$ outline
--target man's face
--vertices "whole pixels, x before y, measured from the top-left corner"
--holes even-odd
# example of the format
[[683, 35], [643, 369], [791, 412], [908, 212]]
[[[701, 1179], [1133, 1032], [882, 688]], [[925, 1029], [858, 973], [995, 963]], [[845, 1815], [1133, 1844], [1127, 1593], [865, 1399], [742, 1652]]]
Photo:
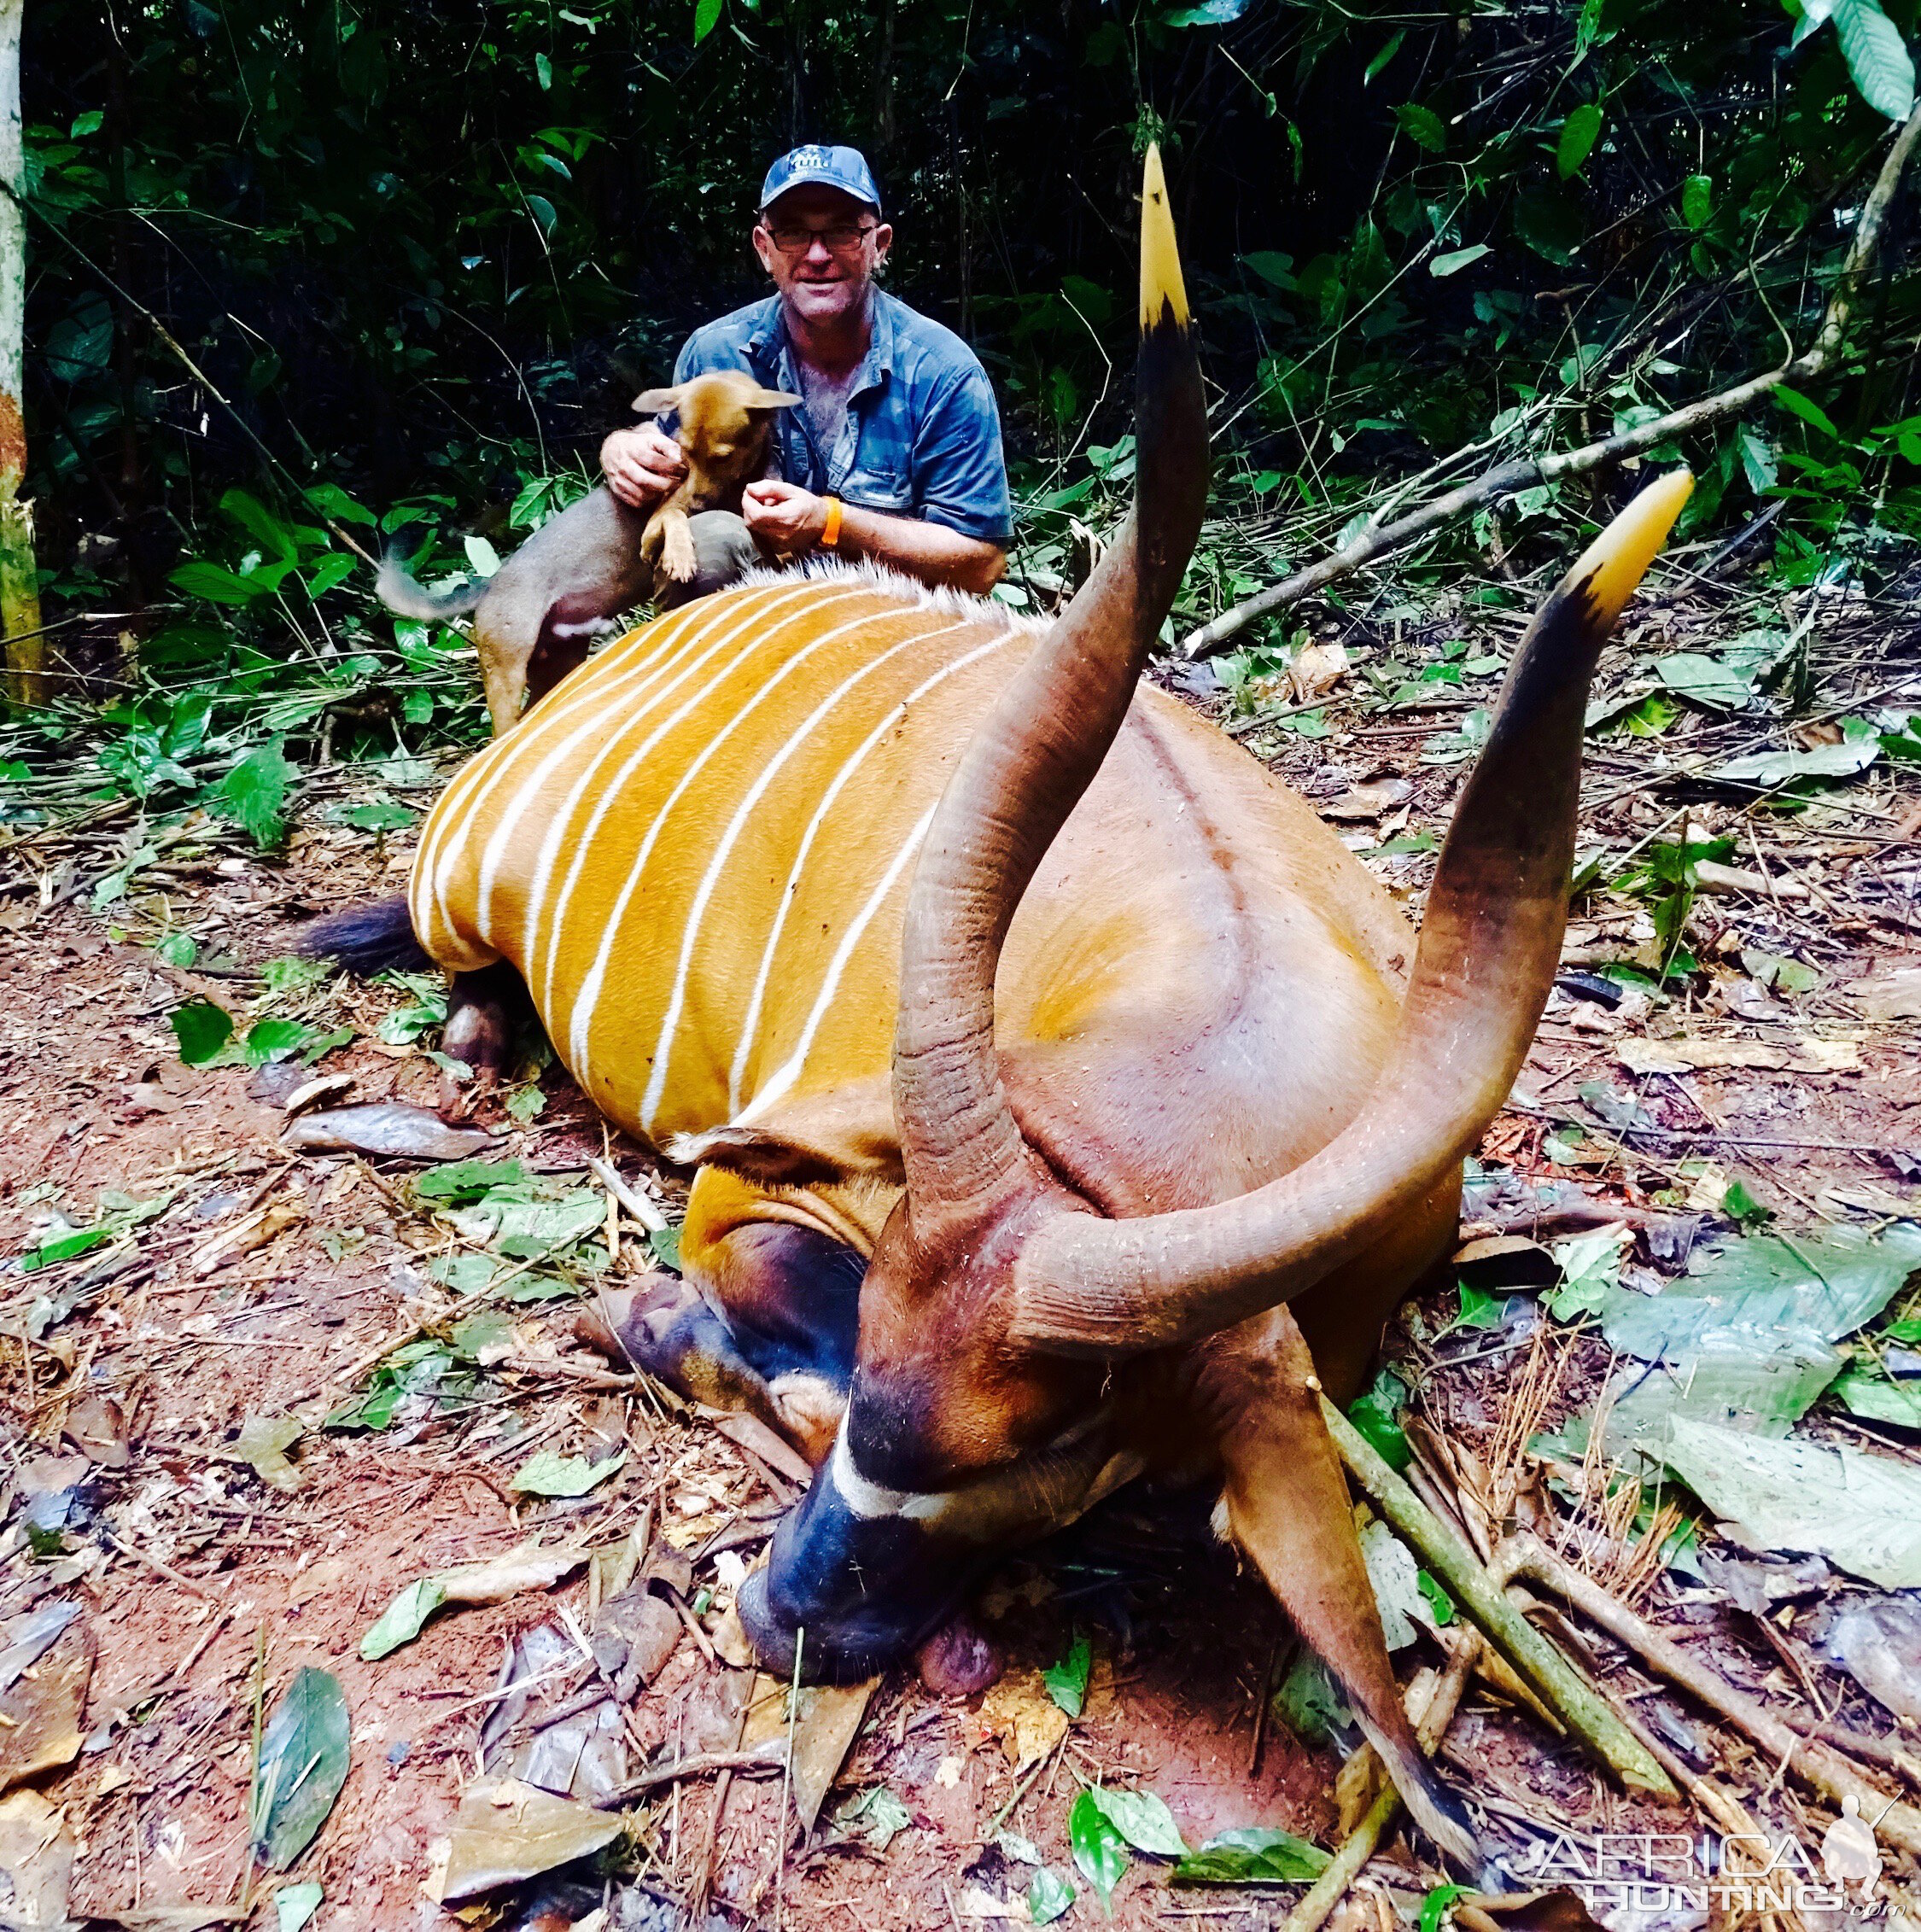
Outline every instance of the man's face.
[[863, 310], [874, 271], [885, 256], [891, 241], [891, 226], [877, 221], [874, 209], [836, 189], [814, 183], [788, 190], [765, 212], [752, 236], [757, 254], [786, 302], [806, 321], [824, 323]]

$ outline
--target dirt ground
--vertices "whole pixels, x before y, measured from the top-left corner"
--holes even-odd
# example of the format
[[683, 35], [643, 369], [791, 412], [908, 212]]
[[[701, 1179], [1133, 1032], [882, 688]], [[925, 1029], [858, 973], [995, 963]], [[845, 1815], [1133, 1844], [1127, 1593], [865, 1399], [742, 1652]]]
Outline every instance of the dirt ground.
[[[277, 1886], [320, 1882], [319, 1932], [448, 1923], [429, 1892], [512, 1640], [569, 1613], [592, 1628], [599, 1573], [434, 1617], [415, 1643], [364, 1662], [361, 1637], [405, 1585], [523, 1543], [609, 1550], [651, 1525], [692, 1563], [680, 1641], [627, 1711], [627, 1768], [734, 1746], [741, 1676], [713, 1654], [733, 1585], [795, 1486], [762, 1456], [666, 1405], [580, 1344], [574, 1299], [512, 1305], [513, 1341], [455, 1401], [410, 1396], [384, 1430], [322, 1429], [379, 1357], [450, 1300], [424, 1270], [447, 1238], [406, 1192], [411, 1164], [288, 1151], [280, 1138], [290, 1070], [184, 1066], [167, 1017], [185, 999], [242, 1005], [309, 913], [394, 888], [406, 846], [307, 817], [283, 859], [220, 840], [96, 913], [65, 886], [91, 878], [126, 815], [11, 850], [0, 965], [0, 1252], [15, 1256], [127, 1198], [168, 1203], [112, 1247], [0, 1281], [1, 1620], [71, 1596], [85, 1613], [61, 1644], [93, 1651], [79, 1754], [39, 1784], [75, 1841], [71, 1912], [131, 1926], [161, 1906], [250, 1906], [268, 1924]], [[1068, 1873], [1067, 1807], [1089, 1778], [1158, 1792], [1191, 1844], [1229, 1826], [1276, 1824], [1332, 1847], [1339, 1749], [1308, 1747], [1262, 1706], [1292, 1647], [1272, 1602], [1206, 1535], [1206, 1499], [1124, 1497], [1070, 1536], [1004, 1568], [972, 1614], [1020, 1685], [1087, 1632], [1095, 1660], [1085, 1711], [1025, 1780], [981, 1696], [941, 1698], [902, 1669], [881, 1682], [817, 1826], [784, 1863], [791, 1801], [779, 1777], [735, 1775], [711, 1852], [715, 1777], [685, 1777], [634, 1801], [617, 1880], [495, 1895], [467, 1923], [567, 1923], [676, 1926], [704, 1871], [723, 1923], [954, 1929], [1030, 1878], [993, 1839], [1013, 1830]], [[1685, 779], [1709, 758], [1797, 742], [1763, 720], [1691, 713], [1665, 736], [1596, 739], [1586, 767], [1583, 848], [1696, 827], [1730, 838], [1755, 883], [1700, 896], [1686, 937], [1703, 968], [1671, 1006], [1556, 991], [1522, 1079], [1481, 1151], [1489, 1172], [1560, 1179], [1630, 1207], [1702, 1199], [1702, 1183], [1737, 1179], [1786, 1226], [1876, 1225], [1921, 1205], [1921, 1084], [1912, 1021], [1871, 1017], [1854, 989], [1921, 965], [1921, 776], [1883, 763], [1794, 814]], [[1235, 721], [1254, 750], [1309, 796], [1416, 912], [1433, 852], [1377, 849], [1440, 829], [1466, 767], [1420, 762], [1468, 701], [1362, 716], [1353, 661], [1406, 646], [1396, 627], [1355, 623], [1323, 738]], [[254, 1716], [305, 1664], [336, 1672], [351, 1709], [352, 1770], [318, 1840], [289, 1875], [248, 1878], [247, 1817]], [[1567, 1747], [1478, 1687], [1451, 1731], [1443, 1761], [1495, 1836], [1525, 1844], [1521, 1818], [1591, 1834], [1644, 1815]], [[1488, 1459], [1541, 1324], [1449, 1334], [1452, 1287], [1397, 1323], [1388, 1352], [1422, 1370], [1416, 1404], [1434, 1435]], [[372, 1029], [402, 995], [338, 983], [312, 991], [304, 1018], [356, 1030], [318, 1070], [353, 1077], [352, 1100], [434, 1103], [438, 1074], [418, 1045], [388, 1045]], [[1819, 712], [1921, 684], [1918, 627], [1898, 609], [1863, 608], [1824, 631]], [[1811, 1695], [1794, 1667], [1731, 1627], [1714, 1591], [1658, 1577], [1641, 1605], [1742, 1689], [1791, 1705]], [[1114, 1895], [1115, 1924], [1278, 1925], [1296, 1891], [1168, 1888], [1165, 1867], [1136, 1859]], [[576, 1173], [606, 1146], [601, 1128], [557, 1067], [543, 1114], [494, 1150], [543, 1173]], [[1727, 1732], [1702, 1747], [1766, 1823], [1818, 1837], [1825, 1816]], [[626, 1456], [619, 1474], [575, 1500], [517, 1495], [507, 1480], [533, 1445]], [[1649, 945], [1646, 905], [1602, 891], [1576, 909], [1568, 972]], [[1587, 1660], [1666, 1735], [1702, 1736], [1707, 1720], [1590, 1630]], [[1371, 1866], [1363, 1924], [1413, 1923], [1438, 1871], [1399, 1839]], [[1633, 1073], [1623, 1042], [1678, 1036], [1778, 1049], [1752, 1065]], [[292, 1488], [270, 1487], [236, 1451], [248, 1419], [302, 1416]], [[1639, 648], [1724, 631], [1736, 618], [1709, 595], [1637, 617]], [[1598, 1080], [1634, 1096], [1650, 1125], [1617, 1139], [1576, 1095]], [[882, 1785], [907, 1818], [885, 1850], [836, 1810]], [[1606, 1365], [1591, 1339], [1576, 1344], [1543, 1424], [1553, 1426]], [[1830, 1670], [1819, 1689], [1844, 1721], [1880, 1736], [1891, 1719]], [[20, 1503], [69, 1491], [65, 1523], [36, 1550]], [[194, 930], [201, 965], [165, 966], [149, 948], [162, 926]], [[1835, 1415], [1815, 1428], [1906, 1455], [1902, 1437]], [[576, 1649], [542, 1689], [551, 1707], [591, 1681]], [[1813, 967], [1811, 989], [1766, 986], [1760, 955]], [[610, 1154], [630, 1179], [653, 1170], [616, 1138]], [[1188, 674], [1176, 680], [1218, 716], [1227, 701]], [[1100, 1922], [1079, 1877], [1069, 1926]]]

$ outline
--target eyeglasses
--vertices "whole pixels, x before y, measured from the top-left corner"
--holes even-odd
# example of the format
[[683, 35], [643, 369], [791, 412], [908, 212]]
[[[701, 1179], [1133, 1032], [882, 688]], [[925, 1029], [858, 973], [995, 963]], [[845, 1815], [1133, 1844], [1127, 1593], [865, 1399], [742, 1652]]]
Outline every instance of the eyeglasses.
[[830, 251], [838, 254], [850, 253], [860, 247], [867, 236], [874, 232], [879, 224], [860, 225], [844, 223], [817, 228], [785, 225], [762, 225], [777, 248], [784, 254], [797, 256], [808, 254], [815, 240], [822, 242]]

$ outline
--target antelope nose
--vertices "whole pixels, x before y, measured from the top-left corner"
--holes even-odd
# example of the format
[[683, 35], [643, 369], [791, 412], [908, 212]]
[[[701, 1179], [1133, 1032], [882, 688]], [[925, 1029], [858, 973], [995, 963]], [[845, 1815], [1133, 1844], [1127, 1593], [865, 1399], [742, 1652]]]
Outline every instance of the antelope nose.
[[953, 1553], [943, 1550], [922, 1526], [901, 1519], [859, 1517], [838, 1494], [829, 1467], [819, 1472], [808, 1494], [777, 1529], [766, 1567], [744, 1579], [736, 1604], [744, 1629], [766, 1666], [775, 1674], [791, 1675], [797, 1655], [803, 1678], [810, 1680], [841, 1680], [868, 1674], [907, 1652], [950, 1610], [969, 1579], [970, 1565]]

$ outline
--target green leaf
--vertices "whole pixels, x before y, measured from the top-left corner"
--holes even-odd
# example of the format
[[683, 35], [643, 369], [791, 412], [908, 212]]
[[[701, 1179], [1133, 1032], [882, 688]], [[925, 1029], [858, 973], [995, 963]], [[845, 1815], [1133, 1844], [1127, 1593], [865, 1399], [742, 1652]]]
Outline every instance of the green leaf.
[[1429, 276], [1437, 278], [1445, 278], [1485, 257], [1492, 252], [1489, 245], [1478, 243], [1431, 258], [1428, 265]]
[[1708, 779], [1738, 782], [1770, 789], [1811, 779], [1844, 779], [1856, 775], [1878, 761], [1882, 749], [1878, 737], [1844, 739], [1841, 744], [1755, 754], [1728, 761], [1707, 772]]
[[307, 1666], [296, 1672], [267, 1725], [261, 1742], [249, 1808], [250, 1834], [256, 1858], [273, 1869], [284, 1871], [306, 1849], [326, 1819], [348, 1772], [350, 1755], [348, 1710], [340, 1683], [330, 1672]]
[[1436, 1887], [1429, 1891], [1423, 1900], [1418, 1923], [1418, 1932], [1439, 1932], [1454, 1904], [1469, 1891], [1468, 1887], [1456, 1882]]
[[1094, 1788], [1085, 1788], [1077, 1796], [1069, 1813], [1069, 1837], [1075, 1865], [1099, 1894], [1104, 1913], [1111, 1918], [1112, 1889], [1128, 1866], [1129, 1856], [1125, 1838], [1099, 1806]]
[[1603, 125], [1603, 110], [1597, 102], [1583, 102], [1574, 108], [1564, 121], [1556, 146], [1556, 169], [1563, 180], [1579, 173], [1596, 145]]
[[550, 58], [545, 52], [537, 52], [534, 60], [535, 72], [539, 86], [543, 92], [551, 90], [552, 81], [552, 65]]
[[1293, 271], [1294, 260], [1292, 256], [1280, 251], [1252, 251], [1241, 257], [1244, 265], [1272, 287], [1283, 291], [1293, 290], [1297, 285]]
[[705, 39], [720, 20], [726, 0], [696, 0], [694, 30], [694, 41], [697, 45]]
[[111, 1237], [110, 1230], [102, 1228], [69, 1231], [45, 1240], [20, 1257], [21, 1269], [28, 1272], [75, 1258], [107, 1242]]
[[1197, 1851], [1182, 1859], [1171, 1874], [1171, 1882], [1177, 1884], [1242, 1885], [1311, 1883], [1330, 1864], [1330, 1855], [1309, 1842], [1279, 1828], [1255, 1826], [1230, 1829], [1212, 1837]]
[[1176, 1858], [1185, 1856], [1188, 1849], [1165, 1804], [1153, 1792], [1095, 1787], [1084, 1793], [1133, 1849], [1157, 1856]]
[[1570, 1322], [1600, 1309], [1618, 1287], [1624, 1253], [1632, 1237], [1626, 1229], [1602, 1229], [1559, 1242], [1551, 1249], [1553, 1258], [1562, 1271], [1562, 1282], [1547, 1299], [1550, 1310], [1557, 1320]]
[[169, 573], [168, 582], [185, 594], [229, 605], [244, 606], [277, 589], [278, 575], [266, 571], [243, 576], [206, 560], [194, 558]]
[[359, 1651], [363, 1661], [375, 1661], [415, 1639], [433, 1612], [445, 1602], [445, 1588], [438, 1579], [429, 1577], [418, 1579], [404, 1587], [361, 1640]]
[[301, 1932], [324, 1899], [324, 1888], [319, 1882], [312, 1881], [278, 1889], [273, 1896], [277, 1919], [275, 1932]]
[[1841, 441], [1841, 432], [1825, 412], [1809, 398], [1786, 384], [1778, 384], [1772, 391], [1773, 399], [1791, 413], [1800, 417], [1831, 439]]
[[1905, 120], [1912, 110], [1915, 96], [1915, 67], [1900, 31], [1875, 0], [1835, 0], [1832, 16], [1845, 62], [1862, 99], [1873, 109], [1895, 121]]
[[1882, 1372], [1877, 1363], [1858, 1361], [1846, 1369], [1832, 1385], [1831, 1391], [1853, 1415], [1912, 1430], [1921, 1430], [1921, 1382], [1910, 1379], [1897, 1380]]
[[203, 1065], [213, 1060], [228, 1043], [233, 1033], [233, 1020], [230, 1013], [205, 999], [190, 1002], [174, 1010], [169, 1019], [178, 1044], [180, 1059], [190, 1065]]
[[1435, 153], [1444, 152], [1447, 143], [1446, 125], [1433, 110], [1416, 103], [1404, 102], [1396, 108], [1396, 118], [1402, 130], [1421, 147]]
[[1661, 1452], [1667, 1465], [1723, 1521], [1739, 1524], [1755, 1550], [1821, 1556], [1848, 1573], [1889, 1591], [1921, 1587], [1921, 1470], [1908, 1462], [1807, 1441], [1769, 1439], [1676, 1415]]
[[305, 493], [307, 501], [321, 516], [339, 522], [377, 528], [377, 520], [372, 512], [364, 508], [337, 485], [331, 482], [321, 482], [307, 487]]
[[1713, 183], [1711, 176], [1696, 174], [1687, 177], [1683, 184], [1680, 206], [1683, 222], [1690, 231], [1697, 232], [1706, 227], [1713, 216]]
[[655, 1257], [664, 1268], [677, 1274], [681, 1271], [680, 1253], [681, 1229], [671, 1226], [667, 1229], [650, 1231], [647, 1237], [649, 1246]]
[[1736, 1178], [1728, 1184], [1722, 1203], [1723, 1211], [1745, 1230], [1760, 1227], [1773, 1217], [1773, 1211], [1757, 1199], [1741, 1180]]
[[417, 814], [408, 808], [390, 801], [377, 801], [342, 808], [332, 815], [340, 822], [376, 833], [406, 829], [415, 824]]
[[290, 782], [298, 775], [298, 770], [283, 755], [281, 740], [277, 738], [254, 750], [233, 767], [208, 797], [208, 802], [220, 814], [239, 824], [260, 849], [271, 849], [279, 844], [285, 831], [282, 814]]
[[1423, 1568], [1418, 1575], [1418, 1587], [1429, 1606], [1436, 1627], [1445, 1627], [1454, 1620], [1457, 1612], [1453, 1599], [1440, 1581]]
[[1382, 1368], [1369, 1389], [1354, 1402], [1347, 1414], [1358, 1430], [1397, 1472], [1404, 1470], [1412, 1461], [1412, 1451], [1398, 1421], [1399, 1412], [1406, 1404], [1409, 1392], [1406, 1383], [1391, 1368]]
[[1059, 1662], [1042, 1671], [1042, 1679], [1051, 1698], [1071, 1719], [1082, 1716], [1091, 1667], [1091, 1643], [1084, 1634], [1076, 1631], [1066, 1654]]
[[1030, 1922], [1036, 1925], [1049, 1924], [1060, 1917], [1072, 1906], [1077, 1895], [1075, 1887], [1065, 1876], [1048, 1867], [1036, 1874], [1029, 1884], [1028, 1901]]
[[266, 1019], [255, 1023], [247, 1033], [243, 1048], [248, 1065], [256, 1067], [296, 1054], [314, 1038], [313, 1030], [301, 1022], [281, 1019]]
[[538, 1085], [530, 1083], [511, 1091], [505, 1101], [505, 1111], [517, 1125], [525, 1126], [540, 1116], [547, 1106], [546, 1096]]
[[70, 125], [69, 137], [77, 141], [98, 131], [103, 124], [104, 115], [101, 110], [90, 110], [75, 116]]
[[261, 547], [283, 560], [293, 560], [299, 552], [295, 537], [283, 522], [247, 491], [236, 487], [228, 489], [219, 500], [219, 511], [242, 528]]
[[1451, 1327], [1457, 1328], [1480, 1329], [1499, 1325], [1504, 1299], [1463, 1280], [1458, 1281], [1459, 1310]]
[[1305, 1649], [1298, 1654], [1274, 1699], [1274, 1711], [1305, 1743], [1321, 1745], [1334, 1742], [1336, 1731], [1346, 1729], [1352, 1721], [1352, 1713], [1343, 1696], [1320, 1661]]
[[552, 1497], [575, 1497], [587, 1493], [623, 1468], [627, 1452], [621, 1450], [597, 1464], [590, 1464], [583, 1456], [563, 1456], [551, 1449], [539, 1450], [511, 1479], [509, 1487], [519, 1492]]
[[533, 1178], [519, 1160], [490, 1160], [476, 1159], [438, 1164], [424, 1170], [412, 1180], [412, 1191], [419, 1199], [451, 1207], [476, 1200], [495, 1188], [524, 1186]]
[[1370, 84], [1391, 62], [1405, 40], [1407, 29], [1403, 27], [1394, 32], [1381, 49], [1368, 63], [1363, 72], [1363, 85]]
[[350, 553], [330, 552], [320, 559], [306, 578], [305, 584], [310, 599], [317, 599], [325, 592], [347, 581], [353, 574], [357, 560]]

